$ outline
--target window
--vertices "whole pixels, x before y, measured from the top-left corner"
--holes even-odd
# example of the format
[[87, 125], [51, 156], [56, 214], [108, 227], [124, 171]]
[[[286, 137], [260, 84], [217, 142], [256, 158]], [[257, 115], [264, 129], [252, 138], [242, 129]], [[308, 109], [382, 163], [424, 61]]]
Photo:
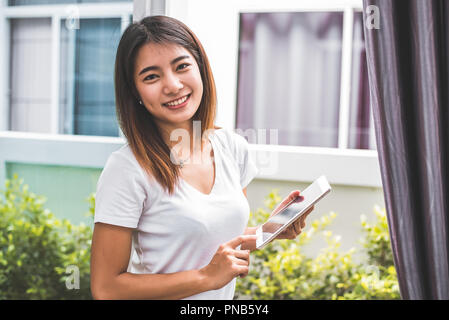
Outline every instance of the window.
[[[343, 33], [345, 16], [343, 11], [308, 11], [304, 12], [249, 12], [240, 14], [236, 127], [244, 131], [250, 128], [261, 129], [276, 129], [278, 133], [278, 144], [283, 145], [362, 149], [375, 149], [374, 133], [369, 100], [369, 93], [365, 50], [364, 46], [362, 12], [353, 12], [352, 40], [350, 50], [350, 63], [343, 66]], [[342, 94], [347, 95], [348, 102], [346, 108], [342, 108]], [[343, 83], [342, 71], [349, 74], [348, 80], [350, 84]], [[343, 144], [340, 140], [341, 135], [345, 135]], [[341, 122], [342, 117], [347, 121]]]
[[341, 61], [343, 16], [342, 12], [301, 12], [299, 13], [242, 13], [240, 28], [239, 75], [237, 117], [237, 127], [244, 130], [248, 128], [267, 129], [276, 128], [278, 132], [278, 143], [284, 145], [338, 147], [338, 116], [340, 96]]
[[64, 116], [62, 117], [63, 133], [74, 134], [108, 136], [117, 136], [119, 131], [116, 119], [115, 106], [113, 76], [116, 49], [120, 38], [121, 19], [117, 18], [107, 19], [80, 19], [80, 29], [71, 29], [66, 27], [66, 19], [61, 22], [61, 72], [60, 103]]
[[51, 19], [47, 18], [31, 18], [27, 19], [11, 19], [11, 43], [10, 86], [11, 90], [10, 103], [10, 130], [21, 131], [48, 132], [51, 125], [51, 74], [49, 71], [51, 68], [51, 63], [49, 58], [51, 55]]
[[8, 3], [9, 6], [35, 5], [54, 4], [66, 4], [87, 3], [99, 3], [110, 2], [108, 3], [117, 2], [125, 2], [129, 0], [9, 0]]
[[[0, 38], [9, 55], [9, 75], [5, 82], [9, 85], [3, 89], [9, 91], [9, 117], [6, 129], [17, 131], [63, 134], [114, 136], [120, 135], [115, 112], [115, 99], [113, 77], [116, 50], [123, 31], [132, 20], [132, 1], [84, 1], [43, 0], [39, 1], [9, 1], [9, 5], [16, 6], [13, 10], [6, 10], [5, 18], [9, 28], [9, 38]], [[67, 11], [68, 7], [52, 4], [75, 4], [78, 9], [77, 24], [73, 24], [73, 16]], [[83, 4], [88, 2], [100, 2], [94, 6]], [[39, 4], [48, 4], [44, 8]]]

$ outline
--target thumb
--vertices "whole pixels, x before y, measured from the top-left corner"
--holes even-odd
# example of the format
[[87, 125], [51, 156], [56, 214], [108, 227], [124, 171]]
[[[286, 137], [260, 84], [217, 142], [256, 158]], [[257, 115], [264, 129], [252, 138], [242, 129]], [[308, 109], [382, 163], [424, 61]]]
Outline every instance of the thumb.
[[226, 245], [231, 247], [234, 249], [238, 246], [244, 243], [252, 241], [256, 241], [257, 237], [256, 235], [241, 235], [235, 238], [226, 243]]

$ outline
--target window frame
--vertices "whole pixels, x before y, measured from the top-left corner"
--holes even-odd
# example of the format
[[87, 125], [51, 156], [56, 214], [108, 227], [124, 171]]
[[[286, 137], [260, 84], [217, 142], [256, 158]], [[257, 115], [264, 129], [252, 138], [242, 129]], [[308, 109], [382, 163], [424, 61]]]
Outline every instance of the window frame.
[[[7, 6], [7, 0], [3, 0], [0, 12], [0, 39], [2, 39], [3, 59], [0, 58], [0, 66], [5, 66], [3, 76], [0, 77], [0, 107], [2, 114], [6, 115], [0, 123], [0, 130], [9, 130], [10, 126], [10, 98], [9, 85], [10, 77], [10, 31], [11, 19], [24, 18], [51, 18], [51, 50], [52, 54], [51, 63], [51, 125], [49, 134], [63, 134], [63, 129], [60, 122], [62, 111], [59, 103], [60, 87], [61, 83], [60, 78], [60, 66], [61, 26], [62, 20], [68, 18], [70, 13], [69, 9], [75, 7], [78, 11], [79, 15], [79, 19], [100, 18], [121, 18], [121, 32], [123, 32], [131, 21], [129, 17], [133, 14], [133, 2], [127, 2], [119, 3], [115, 2], [70, 4], [38, 5]], [[119, 128], [118, 136], [122, 138], [123, 134]]]

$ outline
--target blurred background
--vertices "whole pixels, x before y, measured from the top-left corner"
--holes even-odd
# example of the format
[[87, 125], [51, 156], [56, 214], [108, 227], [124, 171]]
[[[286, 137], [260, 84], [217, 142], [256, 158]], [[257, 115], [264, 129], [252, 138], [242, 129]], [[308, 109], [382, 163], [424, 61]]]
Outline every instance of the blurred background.
[[[314, 219], [335, 211], [337, 217], [331, 227], [335, 234], [342, 235], [341, 248], [345, 250], [358, 245], [361, 231], [360, 216], [374, 217], [374, 206], [385, 207], [369, 96], [361, 0], [260, 0], [256, 1], [244, 0], [213, 1], [207, 0], [71, 0], [0, 0], [0, 186], [17, 173], [34, 193], [47, 197], [46, 206], [59, 218], [66, 218], [75, 224], [82, 223], [92, 226], [92, 218], [84, 215], [89, 209], [88, 196], [95, 191], [98, 178], [109, 155], [125, 143], [116, 121], [113, 78], [115, 52], [122, 33], [129, 24], [147, 15], [164, 14], [181, 20], [193, 30], [203, 44], [210, 61], [216, 82], [218, 97], [217, 125], [234, 130], [248, 139], [260, 173], [247, 188], [251, 211], [264, 206], [264, 199], [275, 188], [283, 198], [296, 189], [302, 190], [320, 175], [326, 175], [334, 190], [314, 208]], [[308, 249], [312, 255], [323, 244], [315, 243]]]

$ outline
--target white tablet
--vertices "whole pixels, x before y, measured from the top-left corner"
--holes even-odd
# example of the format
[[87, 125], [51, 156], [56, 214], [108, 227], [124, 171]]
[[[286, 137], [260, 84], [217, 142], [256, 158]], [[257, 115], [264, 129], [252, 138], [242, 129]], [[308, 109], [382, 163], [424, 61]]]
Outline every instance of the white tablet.
[[300, 202], [295, 202], [296, 199], [287, 204], [286, 207], [270, 218], [256, 230], [256, 237], [257, 235], [256, 245], [257, 249], [261, 249], [267, 244], [272, 241], [275, 237], [303, 215], [309, 209], [320, 200], [328, 193], [330, 192], [331, 188], [325, 176], [321, 176], [303, 191], [299, 194], [305, 199]]

